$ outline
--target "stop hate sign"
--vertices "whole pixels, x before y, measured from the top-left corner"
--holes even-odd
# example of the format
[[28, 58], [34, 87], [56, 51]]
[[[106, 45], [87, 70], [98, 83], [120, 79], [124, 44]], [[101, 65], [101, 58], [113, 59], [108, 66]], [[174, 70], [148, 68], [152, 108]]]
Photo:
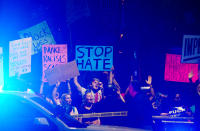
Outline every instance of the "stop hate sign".
[[88, 71], [109, 71], [111, 68], [113, 64], [113, 47], [111, 46], [93, 46], [81, 45], [77, 45], [76, 48], [76, 62], [79, 70]]

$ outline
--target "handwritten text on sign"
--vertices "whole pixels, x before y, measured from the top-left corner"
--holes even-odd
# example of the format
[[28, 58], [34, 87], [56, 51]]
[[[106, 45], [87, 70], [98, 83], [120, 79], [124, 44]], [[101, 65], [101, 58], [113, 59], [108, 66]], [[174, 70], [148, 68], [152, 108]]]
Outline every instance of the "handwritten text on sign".
[[110, 70], [113, 64], [113, 47], [111, 46], [95, 46], [77, 45], [76, 48], [76, 62], [79, 69], [79, 70], [98, 71], [106, 71]]
[[189, 82], [188, 75], [192, 70], [194, 74], [194, 76], [192, 80], [195, 81], [198, 79], [198, 64], [186, 64], [181, 63], [181, 55], [170, 54], [166, 54], [165, 72], [165, 78], [163, 78], [167, 81], [185, 82]]
[[42, 55], [43, 71], [43, 81], [46, 81], [45, 72], [47, 70], [53, 68], [58, 64], [66, 64], [67, 62], [67, 45], [43, 45], [42, 48]]
[[20, 37], [23, 38], [32, 37], [33, 42], [32, 45], [32, 54], [37, 54], [35, 53], [41, 52], [42, 45], [47, 44], [54, 44], [56, 43], [50, 30], [46, 21], [44, 21], [36, 25], [24, 30], [19, 32]]
[[32, 38], [27, 38], [18, 40], [12, 41], [10, 41], [9, 46], [9, 77], [17, 75], [16, 74], [16, 73], [21, 74], [23, 74], [31, 72], [31, 50]]

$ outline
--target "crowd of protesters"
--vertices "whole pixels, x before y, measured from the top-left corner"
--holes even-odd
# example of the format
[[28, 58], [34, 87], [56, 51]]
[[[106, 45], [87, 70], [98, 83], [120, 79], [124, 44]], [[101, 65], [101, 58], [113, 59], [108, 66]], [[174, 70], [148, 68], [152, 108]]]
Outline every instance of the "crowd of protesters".
[[[200, 113], [200, 84], [197, 80], [194, 84], [191, 80], [193, 76], [193, 72], [189, 73], [188, 78], [190, 81], [190, 90], [188, 93], [187, 98], [189, 102], [185, 102], [183, 99], [184, 95], [182, 92], [177, 92], [173, 95], [165, 94], [161, 92], [156, 92], [152, 83], [152, 76], [149, 74], [146, 80], [145, 79], [143, 84], [135, 78], [135, 76], [131, 75], [129, 83], [124, 93], [120, 92], [123, 91], [115, 78], [114, 72], [114, 68], [112, 68], [111, 71], [103, 72], [106, 80], [102, 81], [97, 78], [92, 78], [88, 85], [85, 88], [82, 83], [79, 81], [82, 76], [75, 77], [65, 82], [58, 81], [54, 86], [49, 86], [47, 82], [41, 82], [40, 90], [38, 94], [51, 104], [59, 107], [60, 115], [66, 114], [72, 116], [80, 122], [89, 125], [98, 125], [102, 124], [117, 125], [121, 125], [134, 127], [151, 128], [152, 124], [152, 116], [169, 116], [178, 117], [183, 116], [194, 117], [197, 126], [199, 125]], [[109, 115], [106, 117], [79, 117], [80, 114], [88, 115], [92, 113], [119, 112], [122, 111], [127, 111], [129, 115], [125, 116], [115, 116]]]

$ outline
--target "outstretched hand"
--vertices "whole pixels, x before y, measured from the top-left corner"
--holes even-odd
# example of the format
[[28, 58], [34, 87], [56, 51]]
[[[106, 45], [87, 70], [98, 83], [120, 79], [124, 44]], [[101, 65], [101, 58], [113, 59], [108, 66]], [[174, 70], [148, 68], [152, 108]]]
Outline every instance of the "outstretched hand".
[[133, 82], [134, 78], [133, 80], [133, 75], [131, 75], [130, 82]]
[[99, 88], [102, 89], [103, 89], [103, 83], [101, 82], [99, 82]]
[[112, 66], [111, 69], [111, 71], [114, 71], [114, 66]]
[[192, 70], [188, 75], [189, 80], [190, 79], [193, 78], [194, 74]]
[[60, 85], [60, 81], [57, 81], [56, 83], [56, 87], [59, 87]]
[[75, 78], [74, 76], [74, 81], [77, 81], [78, 79], [77, 75]]
[[148, 80], [145, 80], [148, 85], [151, 85], [152, 83], [152, 76], [150, 75], [148, 75]]
[[121, 94], [120, 89], [117, 89], [117, 94], [120, 95]]
[[108, 71], [105, 71], [102, 73], [108, 75], [109, 74]]

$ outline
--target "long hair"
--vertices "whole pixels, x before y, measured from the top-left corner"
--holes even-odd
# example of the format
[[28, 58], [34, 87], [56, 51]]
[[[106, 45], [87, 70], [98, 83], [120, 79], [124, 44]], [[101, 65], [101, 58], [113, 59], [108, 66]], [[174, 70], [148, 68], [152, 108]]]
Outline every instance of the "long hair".
[[82, 98], [82, 105], [86, 105], [87, 101], [86, 97], [88, 93], [92, 93], [90, 89], [89, 89], [85, 91], [85, 93]]
[[101, 81], [97, 78], [92, 78], [89, 84], [89, 89], [92, 89], [92, 82], [96, 81], [100, 82]]
[[63, 95], [62, 93], [61, 100], [62, 105], [65, 100], [65, 96], [70, 95], [71, 97], [71, 94], [69, 93], [64, 93]]

